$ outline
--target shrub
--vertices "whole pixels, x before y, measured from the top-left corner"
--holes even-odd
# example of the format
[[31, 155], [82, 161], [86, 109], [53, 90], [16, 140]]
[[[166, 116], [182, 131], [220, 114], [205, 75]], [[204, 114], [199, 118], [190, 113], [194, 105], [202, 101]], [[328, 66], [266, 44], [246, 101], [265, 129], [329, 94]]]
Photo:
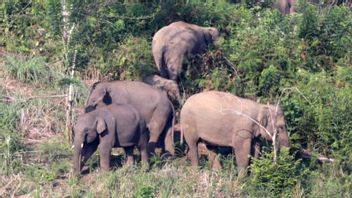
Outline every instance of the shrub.
[[155, 72], [156, 70], [152, 56], [151, 51], [151, 46], [145, 38], [129, 36], [115, 49], [105, 57], [107, 59], [102, 59], [97, 62], [93, 64], [100, 68], [103, 75], [107, 76], [108, 79], [131, 80], [140, 80], [143, 76], [151, 74]]
[[263, 155], [260, 159], [252, 161], [251, 169], [252, 175], [247, 184], [247, 189], [248, 187], [251, 196], [265, 196], [275, 197], [290, 196], [292, 193], [292, 189], [296, 186], [297, 182], [301, 179], [304, 174], [304, 169], [302, 169], [301, 162], [300, 160], [295, 160], [289, 153], [288, 148], [282, 148], [279, 156], [275, 165], [272, 160], [273, 158], [273, 153], [267, 153]]
[[[348, 81], [341, 82], [339, 78], [335, 83], [330, 73], [322, 72], [313, 75], [300, 69], [299, 75], [300, 83], [298, 83], [298, 88], [299, 92], [294, 92], [284, 99], [283, 105], [285, 110], [290, 128], [291, 135], [295, 136], [300, 144], [310, 150], [315, 150], [328, 156], [332, 155], [338, 158], [346, 165], [344, 170], [350, 170], [351, 159], [350, 156], [352, 149], [346, 142], [351, 141], [350, 137], [351, 127], [351, 107], [352, 95]], [[343, 80], [345, 75], [341, 75], [342, 71], [338, 68], [337, 73]]]

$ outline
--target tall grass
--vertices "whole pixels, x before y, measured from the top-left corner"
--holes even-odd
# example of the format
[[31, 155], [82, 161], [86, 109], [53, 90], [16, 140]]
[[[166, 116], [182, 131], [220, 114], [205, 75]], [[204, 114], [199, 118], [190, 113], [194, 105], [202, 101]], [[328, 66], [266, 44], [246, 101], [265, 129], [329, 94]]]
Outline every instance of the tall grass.
[[47, 63], [43, 57], [25, 57], [5, 56], [5, 62], [4, 69], [6, 74], [22, 82], [26, 83], [37, 84], [35, 85], [43, 84], [47, 84], [51, 83], [57, 79], [58, 72], [52, 67]]

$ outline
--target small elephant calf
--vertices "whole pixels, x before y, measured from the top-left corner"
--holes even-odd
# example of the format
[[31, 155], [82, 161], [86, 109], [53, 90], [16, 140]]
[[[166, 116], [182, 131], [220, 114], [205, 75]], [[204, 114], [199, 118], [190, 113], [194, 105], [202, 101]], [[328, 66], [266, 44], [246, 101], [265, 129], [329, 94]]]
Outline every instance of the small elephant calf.
[[75, 136], [74, 139], [74, 150], [73, 165], [75, 174], [79, 174], [84, 164], [97, 149], [98, 145], [100, 149], [100, 165], [103, 171], [108, 171], [110, 168], [110, 155], [112, 148], [119, 147], [123, 147], [127, 156], [127, 164], [133, 164], [133, 150], [134, 146], [138, 146], [140, 149], [142, 161], [148, 163], [148, 155], [147, 151], [148, 137], [146, 130], [146, 125], [144, 120], [140, 115], [135, 108], [129, 105], [111, 104], [79, 116], [77, 121], [73, 128]]

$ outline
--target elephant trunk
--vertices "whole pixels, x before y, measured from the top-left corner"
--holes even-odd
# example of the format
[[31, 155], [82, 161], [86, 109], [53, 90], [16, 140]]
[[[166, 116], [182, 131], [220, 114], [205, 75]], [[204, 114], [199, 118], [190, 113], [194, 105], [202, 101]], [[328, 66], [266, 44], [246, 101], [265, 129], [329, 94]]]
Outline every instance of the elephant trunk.
[[280, 146], [289, 147], [290, 147], [290, 141], [287, 139], [282, 139], [284, 140], [279, 140]]
[[79, 142], [80, 141], [75, 141], [74, 148], [74, 152], [73, 163], [74, 173], [75, 175], [79, 175], [81, 171], [82, 165], [83, 165], [82, 162], [82, 146], [80, 145], [84, 144]]
[[290, 147], [290, 143], [289, 138], [287, 134], [288, 133], [281, 133], [278, 137], [278, 141], [280, 145], [280, 146], [289, 147]]

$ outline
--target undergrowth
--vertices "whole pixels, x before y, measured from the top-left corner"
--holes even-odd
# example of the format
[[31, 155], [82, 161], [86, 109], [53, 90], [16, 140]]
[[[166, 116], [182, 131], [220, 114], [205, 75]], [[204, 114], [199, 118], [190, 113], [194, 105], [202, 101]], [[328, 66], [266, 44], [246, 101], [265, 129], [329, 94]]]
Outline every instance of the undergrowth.
[[[0, 35], [0, 196], [63, 197], [351, 197], [352, 181], [352, 148], [351, 144], [352, 88], [352, 29], [351, 10], [346, 6], [327, 3], [316, 5], [304, 0], [298, 1], [297, 13], [284, 16], [270, 7], [270, 1], [257, 2], [253, 0], [237, 1], [164, 1], [160, 3], [135, 1], [70, 1], [72, 14], [68, 23], [76, 25], [68, 46], [68, 55], [63, 53], [62, 39], [64, 35], [61, 2], [52, 0], [33, 1], [5, 0], [0, 3], [1, 18]], [[211, 171], [204, 156], [198, 170], [191, 169], [189, 161], [184, 157], [163, 161], [156, 159], [150, 172], [143, 171], [139, 166], [125, 167], [121, 151], [113, 164], [114, 170], [103, 174], [99, 169], [99, 155], [94, 155], [87, 164], [90, 173], [80, 178], [73, 177], [71, 171], [72, 148], [64, 137], [65, 125], [65, 98], [59, 97], [67, 93], [69, 83], [74, 85], [74, 116], [81, 113], [92, 82], [101, 79], [137, 80], [156, 71], [151, 52], [152, 35], [163, 26], [178, 20], [218, 28], [222, 34], [221, 43], [200, 56], [190, 57], [184, 63], [181, 78], [181, 87], [186, 96], [206, 90], [228, 91], [236, 95], [264, 102], [280, 102], [285, 114], [292, 147], [290, 151], [282, 151], [276, 165], [272, 161], [270, 147], [262, 152], [262, 158], [253, 161], [246, 178], [238, 178], [233, 155], [220, 156], [223, 167], [221, 171]], [[314, 153], [310, 159], [301, 159], [299, 149], [306, 149]], [[332, 163], [318, 162], [317, 158], [320, 154], [335, 159]], [[76, 64], [76, 72], [73, 78], [68, 73], [72, 64]], [[74, 51], [78, 51], [76, 63], [71, 61]], [[65, 55], [70, 59], [65, 67], [62, 61]]]

